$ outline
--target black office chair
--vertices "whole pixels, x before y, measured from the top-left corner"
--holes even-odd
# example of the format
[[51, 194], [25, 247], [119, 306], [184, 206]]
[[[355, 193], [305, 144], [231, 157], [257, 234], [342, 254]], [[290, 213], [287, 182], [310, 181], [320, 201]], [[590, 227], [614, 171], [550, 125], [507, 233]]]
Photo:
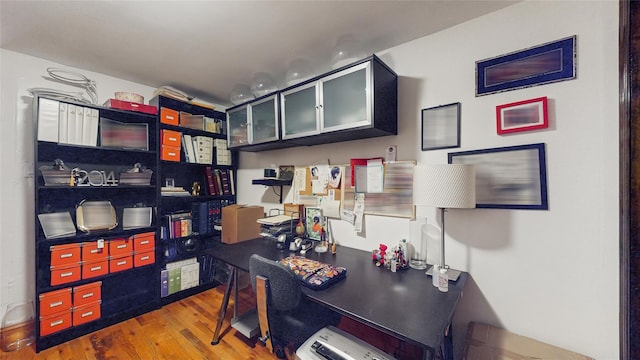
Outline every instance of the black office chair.
[[330, 325], [338, 325], [341, 315], [313, 301], [305, 301], [305, 297], [301, 290], [300, 281], [290, 269], [279, 263], [254, 254], [250, 258], [250, 272], [252, 285], [256, 295], [261, 334], [260, 340], [280, 359], [284, 359], [288, 350], [293, 352], [313, 334], [324, 327]]

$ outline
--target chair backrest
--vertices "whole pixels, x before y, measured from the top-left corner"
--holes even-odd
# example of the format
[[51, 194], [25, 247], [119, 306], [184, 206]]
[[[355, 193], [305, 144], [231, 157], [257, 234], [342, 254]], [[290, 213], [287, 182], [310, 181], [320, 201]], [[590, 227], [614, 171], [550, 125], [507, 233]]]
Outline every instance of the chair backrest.
[[250, 275], [253, 288], [256, 291], [256, 276], [260, 275], [267, 278], [270, 286], [269, 305], [277, 310], [288, 310], [295, 309], [299, 305], [302, 295], [300, 281], [291, 270], [278, 262], [253, 254], [250, 258]]

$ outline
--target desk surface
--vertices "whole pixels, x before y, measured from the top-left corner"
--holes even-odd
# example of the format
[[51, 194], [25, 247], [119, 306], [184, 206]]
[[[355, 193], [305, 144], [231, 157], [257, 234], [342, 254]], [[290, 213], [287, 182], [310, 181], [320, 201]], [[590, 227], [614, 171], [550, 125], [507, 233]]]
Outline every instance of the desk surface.
[[[463, 272], [457, 282], [449, 282], [449, 292], [443, 293], [431, 285], [431, 277], [426, 275], [424, 270], [411, 269], [395, 272], [376, 267], [371, 258], [371, 253], [346, 247], [338, 247], [337, 254], [325, 253], [319, 254], [314, 251], [307, 252], [306, 257], [345, 267], [348, 271], [345, 279], [324, 290], [312, 290], [303, 286], [303, 292], [310, 298], [356, 320], [403, 340], [435, 351], [442, 342], [447, 327], [450, 323], [468, 276]], [[249, 259], [252, 254], [258, 254], [264, 257], [276, 260], [295, 254], [286, 250], [278, 250], [273, 240], [257, 239], [231, 245], [223, 244], [215, 248], [206, 250], [208, 254], [244, 271], [249, 271]]]

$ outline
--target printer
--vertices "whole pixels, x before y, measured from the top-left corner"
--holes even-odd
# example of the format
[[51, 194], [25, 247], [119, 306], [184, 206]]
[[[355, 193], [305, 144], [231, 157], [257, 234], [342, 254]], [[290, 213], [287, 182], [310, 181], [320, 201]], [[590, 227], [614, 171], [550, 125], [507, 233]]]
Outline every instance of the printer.
[[360, 339], [333, 326], [327, 326], [314, 334], [301, 345], [296, 352], [296, 360], [393, 360], [393, 358], [385, 353]]

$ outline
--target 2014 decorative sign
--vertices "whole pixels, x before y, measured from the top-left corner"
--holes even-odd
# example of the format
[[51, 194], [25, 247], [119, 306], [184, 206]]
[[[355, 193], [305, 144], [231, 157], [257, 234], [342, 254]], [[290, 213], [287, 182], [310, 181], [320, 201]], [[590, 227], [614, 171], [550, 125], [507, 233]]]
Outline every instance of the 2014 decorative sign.
[[110, 171], [108, 174], [106, 171], [96, 170], [87, 171], [75, 167], [72, 171], [72, 176], [74, 180], [74, 185], [79, 187], [92, 186], [118, 186], [118, 181], [115, 177], [114, 171]]

